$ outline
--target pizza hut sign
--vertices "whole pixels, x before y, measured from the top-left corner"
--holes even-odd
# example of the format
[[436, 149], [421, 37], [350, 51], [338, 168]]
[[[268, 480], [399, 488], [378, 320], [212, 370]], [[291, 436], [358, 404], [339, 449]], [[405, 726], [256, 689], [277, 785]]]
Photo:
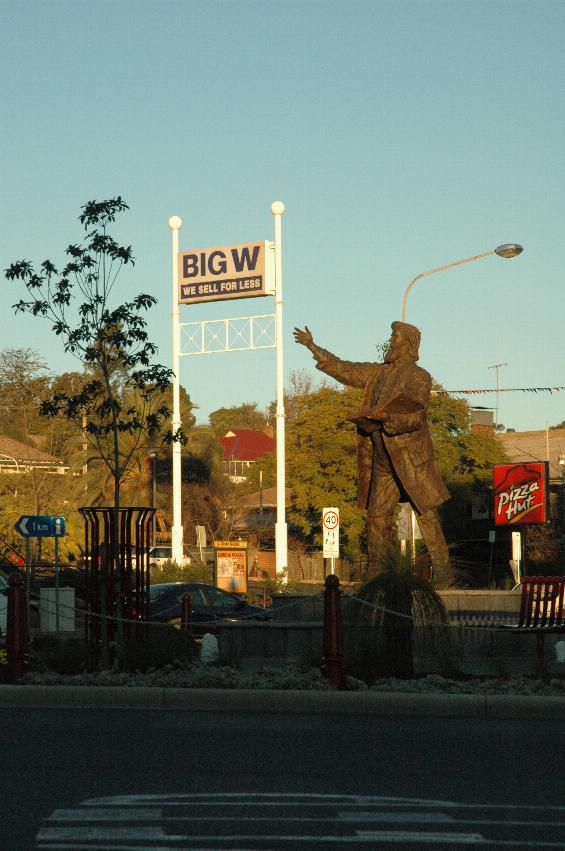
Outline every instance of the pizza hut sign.
[[528, 462], [526, 463], [499, 465], [494, 465], [494, 513], [496, 525], [543, 524], [548, 520], [549, 513], [548, 508], [549, 493], [547, 485], [548, 481], [548, 462]]

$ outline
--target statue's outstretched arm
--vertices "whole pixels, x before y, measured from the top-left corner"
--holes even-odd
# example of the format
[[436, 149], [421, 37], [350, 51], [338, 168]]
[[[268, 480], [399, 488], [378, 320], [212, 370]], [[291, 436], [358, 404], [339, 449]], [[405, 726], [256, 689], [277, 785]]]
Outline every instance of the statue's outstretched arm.
[[315, 344], [312, 333], [307, 325], [303, 330], [297, 327], [296, 326], [293, 332], [295, 342], [304, 346], [312, 353], [316, 360], [320, 360], [324, 351], [324, 350]]

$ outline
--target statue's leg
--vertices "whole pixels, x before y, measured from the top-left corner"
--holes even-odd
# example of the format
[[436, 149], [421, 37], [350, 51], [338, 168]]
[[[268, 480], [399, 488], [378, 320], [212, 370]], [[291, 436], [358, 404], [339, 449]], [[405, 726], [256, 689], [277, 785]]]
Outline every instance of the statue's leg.
[[369, 575], [375, 575], [383, 571], [384, 567], [381, 558], [383, 546], [391, 542], [395, 507], [399, 502], [400, 492], [392, 473], [379, 471], [378, 476], [374, 476], [370, 491], [367, 512], [367, 529], [369, 568]]
[[437, 510], [431, 509], [417, 516], [420, 529], [431, 559], [433, 570], [432, 578], [434, 586], [438, 588], [445, 588], [453, 584], [455, 578], [451, 564], [448, 549], [442, 529]]

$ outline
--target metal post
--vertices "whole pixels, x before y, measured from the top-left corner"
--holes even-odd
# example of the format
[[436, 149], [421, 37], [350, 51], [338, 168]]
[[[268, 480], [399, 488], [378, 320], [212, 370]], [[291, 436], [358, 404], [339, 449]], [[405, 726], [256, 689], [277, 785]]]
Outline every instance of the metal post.
[[333, 685], [340, 690], [345, 690], [345, 673], [342, 616], [339, 583], [338, 577], [333, 574], [326, 577], [325, 583], [324, 600], [323, 669], [325, 674]]
[[499, 394], [500, 390], [499, 381], [499, 369], [504, 366], [509, 365], [505, 362], [495, 364], [488, 367], [489, 369], [493, 368], [496, 369], [496, 397], [495, 420], [495, 430], [496, 432], [498, 427], [499, 421]]
[[12, 573], [8, 579], [7, 623], [6, 638], [6, 646], [8, 666], [8, 681], [15, 684], [22, 678], [24, 671], [25, 652], [27, 641], [27, 626], [24, 590], [22, 580], [18, 573]]
[[189, 592], [185, 592], [182, 597], [181, 612], [181, 629], [184, 631], [188, 631], [192, 629], [192, 622], [191, 599]]
[[277, 498], [277, 511], [275, 529], [276, 571], [285, 585], [288, 580], [288, 574], [282, 572], [288, 569], [288, 546], [286, 516], [285, 445], [284, 377], [283, 364], [283, 286], [282, 263], [282, 216], [286, 210], [283, 202], [277, 201], [271, 205], [271, 212], [274, 217], [275, 233], [275, 275], [276, 285], [275, 308], [276, 342], [276, 376], [277, 394], [276, 417]]
[[[173, 267], [172, 282], [172, 323], [173, 345], [173, 410], [172, 427], [174, 435], [181, 426], [180, 401], [180, 341], [178, 269], [178, 238], [179, 230], [182, 226], [182, 220], [177, 215], [169, 218], [168, 225], [172, 232], [172, 263]], [[181, 473], [182, 467], [181, 444], [178, 440], [173, 442], [172, 455], [173, 489], [173, 502], [172, 549], [172, 559], [181, 565], [183, 558], [183, 530], [181, 514]]]
[[25, 586], [25, 592], [28, 624], [30, 621], [31, 595], [31, 559], [30, 538], [26, 536], [26, 560], [25, 577], [26, 581]]
[[[156, 509], [156, 484], [157, 462], [157, 452], [151, 452], [152, 466], [152, 509]], [[156, 511], [154, 512], [152, 520], [152, 545], [156, 546], [157, 541], [156, 536]]]
[[55, 608], [56, 632], [60, 633], [60, 599], [59, 576], [59, 552], [58, 537], [55, 535], [54, 542], [55, 574]]

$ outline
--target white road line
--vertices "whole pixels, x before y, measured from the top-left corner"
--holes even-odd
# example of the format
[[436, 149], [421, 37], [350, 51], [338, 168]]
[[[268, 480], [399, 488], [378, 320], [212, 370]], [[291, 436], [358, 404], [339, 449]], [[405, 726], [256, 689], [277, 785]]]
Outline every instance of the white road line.
[[[482, 804], [364, 795], [236, 792], [232, 793], [213, 792], [190, 794], [123, 795], [84, 800], [75, 808], [66, 807], [54, 810], [36, 837], [37, 849], [103, 849], [107, 851], [155, 851], [176, 848], [191, 849], [237, 847], [241, 849], [272, 847], [343, 846], [355, 844], [408, 848], [415, 844], [438, 848], [469, 845], [537, 851], [556, 849], [565, 850], [565, 841], [543, 841], [539, 833], [563, 835], [565, 806]], [[536, 838], [515, 840], [485, 836], [483, 831], [490, 826], [508, 837], [507, 829], [524, 828]], [[350, 831], [350, 835], [316, 835], [315, 830], [340, 829]], [[240, 833], [214, 835], [222, 829], [243, 831]], [[166, 834], [167, 826], [182, 834]], [[199, 835], [208, 829], [209, 835]]]
[[45, 827], [41, 829], [37, 836], [38, 841], [54, 839], [61, 839], [68, 841], [88, 839], [97, 841], [101, 840], [124, 839], [132, 840], [137, 839], [146, 841], [151, 840], [167, 841], [168, 842], [184, 840], [189, 837], [174, 835], [167, 835], [159, 825], [147, 827], [129, 826], [110, 826], [94, 825], [96, 826], [50, 827]]
[[[152, 810], [114, 809], [92, 808], [82, 809], [56, 809], [48, 818], [48, 823], [119, 822], [168, 822], [249, 823], [273, 822], [273, 816], [164, 816], [161, 811]], [[565, 828], [565, 822], [557, 821], [496, 820], [479, 818], [465, 819], [441, 813], [408, 813], [338, 812], [335, 817], [338, 823], [374, 822], [396, 824], [452, 824], [481, 827], [487, 826], [516, 827]], [[292, 823], [327, 824], [328, 818], [304, 816], [279, 816], [275, 819], [277, 823]]]
[[[404, 831], [383, 831], [360, 832], [354, 836], [303, 836], [294, 834], [290, 836], [279, 834], [271, 835], [245, 835], [241, 834], [167, 837], [175, 842], [192, 843], [182, 845], [183, 851], [202, 847], [220, 849], [226, 843], [241, 842], [250, 843], [256, 847], [256, 843], [263, 842], [285, 843], [289, 848], [305, 844], [346, 845], [385, 842], [389, 844], [433, 844], [437, 847], [444, 845], [473, 845], [528, 849], [563, 849], [565, 845], [561, 842], [530, 842], [522, 840], [487, 839], [480, 834], [464, 833], [423, 833]], [[86, 843], [86, 837], [78, 837], [72, 838], [53, 836], [38, 845], [38, 848], [90, 848], [102, 848], [106, 851], [133, 851], [158, 851], [176, 846], [161, 843], [157, 846], [143, 844], [109, 845], [106, 837], [99, 838], [105, 845], [93, 844], [98, 842], [97, 837], [87, 837], [90, 841]], [[71, 844], [81, 838], [80, 846]], [[57, 840], [61, 840], [58, 844], [54, 844]]]
[[130, 795], [91, 799], [81, 802], [82, 807], [144, 806], [193, 807], [222, 805], [228, 807], [285, 807], [294, 806], [302, 801], [309, 807], [374, 807], [387, 808], [408, 807], [416, 809], [430, 808], [478, 811], [500, 810], [505, 811], [519, 810], [521, 812], [565, 812], [565, 805], [542, 805], [480, 804], [405, 798], [391, 798], [372, 796], [321, 795], [245, 793], [195, 793], [197, 794], [149, 795]]
[[77, 807], [76, 809], [60, 809], [53, 811], [48, 820], [49, 822], [58, 821], [76, 822], [85, 821], [104, 821], [108, 822], [117, 821], [163, 821], [162, 810], [154, 808], [142, 809], [124, 808], [120, 809], [96, 807], [85, 808], [81, 809]]
[[357, 836], [366, 841], [404, 843], [434, 843], [435, 845], [450, 844], [485, 844], [485, 838], [479, 833], [474, 834], [468, 833], [417, 832], [405, 831], [358, 831]]
[[356, 822], [377, 821], [383, 823], [455, 823], [453, 822], [462, 823], [456, 817], [447, 815], [443, 813], [419, 813], [415, 812], [407, 813], [400, 812], [388, 813], [360, 812], [338, 812], [337, 819], [343, 822]]

